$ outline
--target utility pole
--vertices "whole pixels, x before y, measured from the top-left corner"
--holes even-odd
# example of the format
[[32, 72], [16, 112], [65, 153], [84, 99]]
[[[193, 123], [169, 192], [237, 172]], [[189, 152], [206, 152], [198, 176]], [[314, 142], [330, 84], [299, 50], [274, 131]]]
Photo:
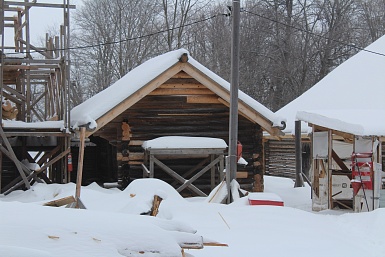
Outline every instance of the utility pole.
[[232, 202], [232, 198], [231, 194], [230, 185], [231, 182], [236, 179], [237, 165], [237, 153], [238, 131], [238, 99], [239, 77], [239, 52], [240, 38], [239, 34], [240, 20], [240, 0], [233, 0], [231, 13], [232, 19], [232, 33], [231, 56], [231, 71], [230, 94], [230, 100], [229, 135], [229, 150], [228, 157], [229, 159], [226, 163], [228, 164], [226, 168], [226, 177], [228, 192], [228, 203]]

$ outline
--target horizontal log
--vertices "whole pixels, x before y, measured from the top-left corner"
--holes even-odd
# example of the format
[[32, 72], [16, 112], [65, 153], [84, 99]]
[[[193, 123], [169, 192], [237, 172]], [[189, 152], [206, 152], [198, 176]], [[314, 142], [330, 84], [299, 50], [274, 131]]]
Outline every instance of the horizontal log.
[[140, 140], [132, 140], [129, 142], [129, 146], [141, 146], [142, 145], [144, 141]]
[[121, 154], [123, 153], [117, 153], [117, 161], [128, 162], [130, 160], [129, 157], [126, 157]]
[[162, 88], [158, 88], [160, 89], [156, 89], [150, 93], [148, 94], [151, 95], [213, 95], [216, 94], [208, 89], [174, 89]]
[[248, 172], [244, 171], [237, 171], [236, 176], [237, 179], [248, 178], [249, 175]]
[[142, 165], [143, 163], [144, 162], [136, 161], [129, 161], [128, 164], [131, 165]]
[[19, 70], [19, 69], [24, 70], [37, 70], [38, 68], [37, 66], [21, 65], [4, 65], [3, 67], [4, 71]]
[[158, 88], [167, 89], [208, 89], [205, 86], [199, 83], [190, 83], [170, 84], [165, 83], [158, 87]]
[[132, 161], [139, 161], [137, 160], [142, 161], [144, 158], [144, 153], [142, 152], [130, 152], [129, 155], [129, 160]]
[[193, 96], [187, 96], [187, 103], [192, 104], [219, 104], [220, 102], [218, 98], [218, 96], [214, 95], [213, 96], [209, 95], [195, 95]]

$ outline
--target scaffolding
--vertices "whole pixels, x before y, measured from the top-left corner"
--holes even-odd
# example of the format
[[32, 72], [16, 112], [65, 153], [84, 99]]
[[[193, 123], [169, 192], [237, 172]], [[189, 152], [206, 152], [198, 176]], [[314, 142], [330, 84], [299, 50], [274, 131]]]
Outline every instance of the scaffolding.
[[[0, 79], [2, 108], [0, 108], [0, 133], [1, 137], [0, 172], [0, 189], [2, 193], [8, 193], [17, 188], [29, 188], [32, 183], [44, 181], [48, 183], [65, 183], [69, 181], [69, 175], [67, 171], [67, 156], [70, 151], [70, 108], [69, 97], [71, 88], [70, 75], [70, 10], [75, 9], [75, 5], [70, 5], [70, 0], [63, 0], [63, 4], [41, 3], [35, 1], [8, 1], [0, 0], [0, 26], [1, 46]], [[45, 46], [39, 47], [31, 43], [31, 34], [30, 11], [36, 8], [46, 8], [48, 12], [52, 8], [63, 9], [63, 23], [60, 27], [60, 33], [56, 36], [52, 36], [47, 33], [45, 39]], [[11, 38], [13, 43], [8, 45], [7, 41]]]

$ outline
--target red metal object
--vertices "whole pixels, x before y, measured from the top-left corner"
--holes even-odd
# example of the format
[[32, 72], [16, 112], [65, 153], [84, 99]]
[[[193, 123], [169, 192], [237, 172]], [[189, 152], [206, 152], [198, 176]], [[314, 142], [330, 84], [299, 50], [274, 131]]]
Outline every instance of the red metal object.
[[70, 152], [67, 157], [67, 160], [68, 172], [72, 172], [73, 170], [72, 158], [72, 154]]
[[249, 198], [249, 204], [252, 205], [262, 205], [279, 206], [284, 206], [284, 203], [280, 201], [264, 200], [250, 200]]
[[242, 145], [239, 140], [237, 143], [237, 162], [242, 156], [243, 147]]
[[261, 205], [280, 206], [284, 206], [284, 203], [282, 199], [277, 195], [273, 193], [264, 193], [260, 192], [262, 193], [249, 193], [248, 197], [248, 201], [250, 205]]
[[367, 190], [373, 190], [373, 162], [371, 161], [372, 153], [353, 153], [352, 156], [352, 180], [351, 182], [353, 190], [353, 196], [356, 196], [358, 192], [360, 189]]

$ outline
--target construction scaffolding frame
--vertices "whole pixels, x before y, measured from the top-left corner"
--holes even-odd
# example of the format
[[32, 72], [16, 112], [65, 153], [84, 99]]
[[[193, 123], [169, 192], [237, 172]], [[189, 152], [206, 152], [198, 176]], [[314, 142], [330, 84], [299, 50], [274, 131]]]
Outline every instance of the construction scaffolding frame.
[[[5, 194], [23, 186], [28, 189], [32, 183], [44, 181], [48, 183], [65, 183], [69, 181], [69, 176], [67, 172], [67, 156], [70, 151], [70, 90], [70, 10], [75, 9], [75, 5], [70, 5], [70, 0], [63, 0], [63, 4], [42, 3], [27, 0], [21, 1], [8, 1], [0, 0], [0, 27], [1, 45], [0, 80], [2, 109], [0, 107], [0, 133], [1, 137], [0, 170], [0, 191]], [[31, 44], [31, 34], [30, 11], [36, 8], [46, 8], [48, 13], [52, 8], [59, 8], [63, 10], [63, 23], [60, 27], [60, 35], [52, 36], [46, 33], [44, 47]], [[13, 43], [9, 45], [9, 39], [13, 37]], [[7, 164], [7, 160], [11, 160], [11, 165]]]

